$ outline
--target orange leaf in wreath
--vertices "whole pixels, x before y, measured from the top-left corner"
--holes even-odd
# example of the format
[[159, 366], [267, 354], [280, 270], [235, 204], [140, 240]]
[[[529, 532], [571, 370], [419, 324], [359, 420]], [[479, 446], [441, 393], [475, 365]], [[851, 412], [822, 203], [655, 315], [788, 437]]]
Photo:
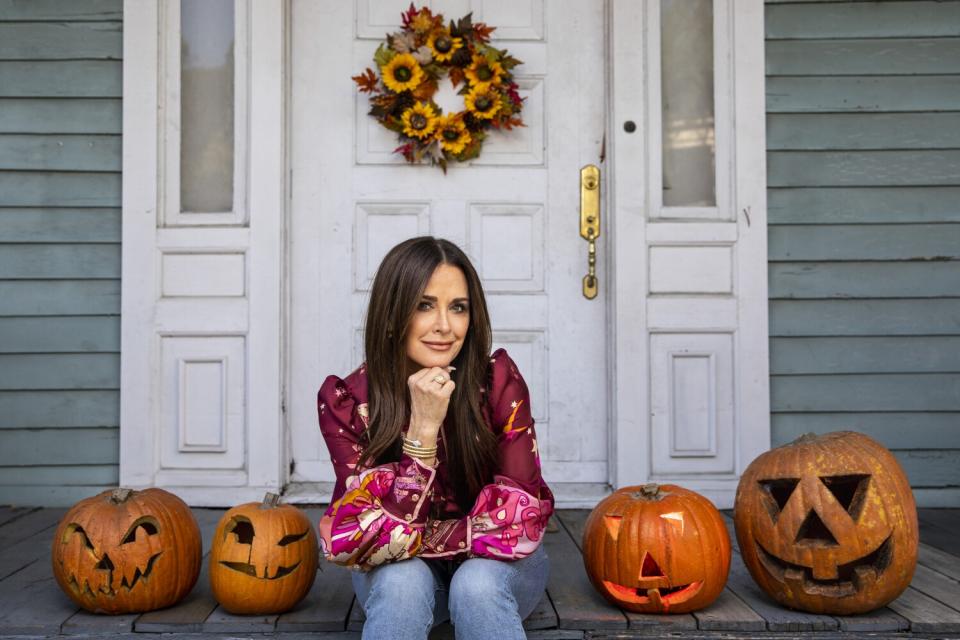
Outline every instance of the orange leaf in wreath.
[[524, 127], [526, 126], [520, 117], [511, 117], [501, 120], [494, 120], [492, 123], [493, 126], [500, 129], [511, 130], [515, 127]]
[[448, 75], [453, 87], [456, 88], [460, 83], [464, 81], [465, 75], [463, 69], [459, 67], [454, 66], [449, 69]]
[[428, 76], [412, 91], [412, 95], [417, 99], [423, 101], [429, 101], [434, 95], [438, 89], [437, 83], [436, 79]]
[[368, 92], [372, 93], [377, 90], [378, 78], [375, 72], [368, 67], [364, 73], [356, 76], [352, 76], [352, 79], [358, 84], [360, 92]]
[[484, 23], [480, 22], [473, 25], [474, 34], [479, 41], [484, 42], [489, 42], [492, 32], [496, 30], [496, 27], [491, 27]]

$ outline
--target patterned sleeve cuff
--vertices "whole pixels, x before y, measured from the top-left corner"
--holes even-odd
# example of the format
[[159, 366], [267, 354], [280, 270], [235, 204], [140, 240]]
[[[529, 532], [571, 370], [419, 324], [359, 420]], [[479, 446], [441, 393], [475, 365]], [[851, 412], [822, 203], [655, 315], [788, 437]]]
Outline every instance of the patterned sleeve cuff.
[[432, 493], [436, 470], [425, 465], [420, 461], [404, 454], [399, 463], [392, 490], [382, 498], [381, 504], [385, 512], [395, 519], [420, 527], [424, 526], [430, 511], [423, 506], [429, 503]]
[[471, 543], [471, 533], [469, 523], [467, 518], [460, 519], [432, 520], [428, 522], [422, 536], [422, 546], [417, 555], [423, 558], [450, 558], [460, 555], [466, 555], [470, 553]]

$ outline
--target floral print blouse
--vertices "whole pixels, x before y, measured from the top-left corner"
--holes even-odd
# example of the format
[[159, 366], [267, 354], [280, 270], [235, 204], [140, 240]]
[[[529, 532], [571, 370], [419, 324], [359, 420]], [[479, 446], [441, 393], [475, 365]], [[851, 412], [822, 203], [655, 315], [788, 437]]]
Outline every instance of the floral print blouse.
[[359, 570], [369, 570], [383, 563], [414, 557], [461, 560], [475, 556], [512, 561], [533, 553], [539, 545], [554, 504], [553, 494], [543, 481], [527, 386], [507, 352], [501, 349], [492, 354], [484, 406], [488, 423], [498, 435], [499, 466], [491, 484], [484, 486], [468, 514], [464, 515], [456, 504], [445, 461], [443, 428], [438, 436], [437, 467], [431, 468], [404, 453], [399, 461], [370, 468], [357, 468], [365, 443], [364, 433], [368, 425], [366, 367], [360, 368], [344, 379], [329, 375], [318, 393], [319, 425], [333, 462], [337, 479], [331, 503], [319, 522], [321, 549], [327, 560]]

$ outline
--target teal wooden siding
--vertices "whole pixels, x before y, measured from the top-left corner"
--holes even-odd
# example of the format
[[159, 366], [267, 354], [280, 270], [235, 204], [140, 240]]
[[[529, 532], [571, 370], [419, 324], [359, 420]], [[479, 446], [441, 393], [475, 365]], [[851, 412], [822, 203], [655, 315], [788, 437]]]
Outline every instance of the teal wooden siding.
[[0, 0], [0, 504], [66, 504], [118, 483], [120, 327], [122, 0]]
[[896, 452], [916, 489], [960, 487], [960, 1], [798, 2], [766, 1], [766, 40], [772, 437], [775, 446], [805, 433], [850, 428], [871, 434]]

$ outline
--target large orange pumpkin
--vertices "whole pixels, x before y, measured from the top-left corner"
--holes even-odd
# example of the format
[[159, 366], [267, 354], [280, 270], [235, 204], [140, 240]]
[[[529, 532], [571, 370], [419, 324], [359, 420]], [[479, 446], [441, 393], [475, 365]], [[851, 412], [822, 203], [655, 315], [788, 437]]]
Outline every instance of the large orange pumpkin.
[[891, 602], [910, 584], [917, 560], [918, 532], [916, 507], [908, 480], [894, 456], [875, 440], [857, 432], [836, 432], [823, 435], [807, 434], [793, 442], [762, 454], [748, 466], [739, 483], [735, 506], [735, 528], [745, 564], [756, 582], [773, 598], [788, 607], [816, 613], [851, 614], [867, 612]]
[[174, 494], [154, 488], [141, 491], [126, 489], [109, 490], [79, 502], [63, 516], [54, 536], [52, 552], [53, 573], [60, 587], [77, 605], [91, 612], [114, 614], [144, 612], [173, 605], [189, 593], [198, 578], [201, 562], [201, 533], [189, 507]]
[[219, 522], [211, 548], [210, 567], [211, 586], [216, 599], [228, 611], [239, 614], [269, 614], [287, 611], [297, 604], [309, 591], [315, 579], [319, 558], [317, 538], [311, 522], [303, 512], [294, 506], [279, 504], [279, 496], [268, 493], [262, 503], [252, 502], [237, 506], [227, 511]]
[[709, 500], [694, 492], [675, 485], [648, 484], [623, 488], [604, 499], [594, 509], [587, 520], [583, 537], [583, 559], [587, 573], [594, 587], [610, 602], [627, 610], [643, 613], [683, 613], [700, 609], [712, 603], [720, 594], [726, 583], [731, 557], [730, 539], [721, 515]]

